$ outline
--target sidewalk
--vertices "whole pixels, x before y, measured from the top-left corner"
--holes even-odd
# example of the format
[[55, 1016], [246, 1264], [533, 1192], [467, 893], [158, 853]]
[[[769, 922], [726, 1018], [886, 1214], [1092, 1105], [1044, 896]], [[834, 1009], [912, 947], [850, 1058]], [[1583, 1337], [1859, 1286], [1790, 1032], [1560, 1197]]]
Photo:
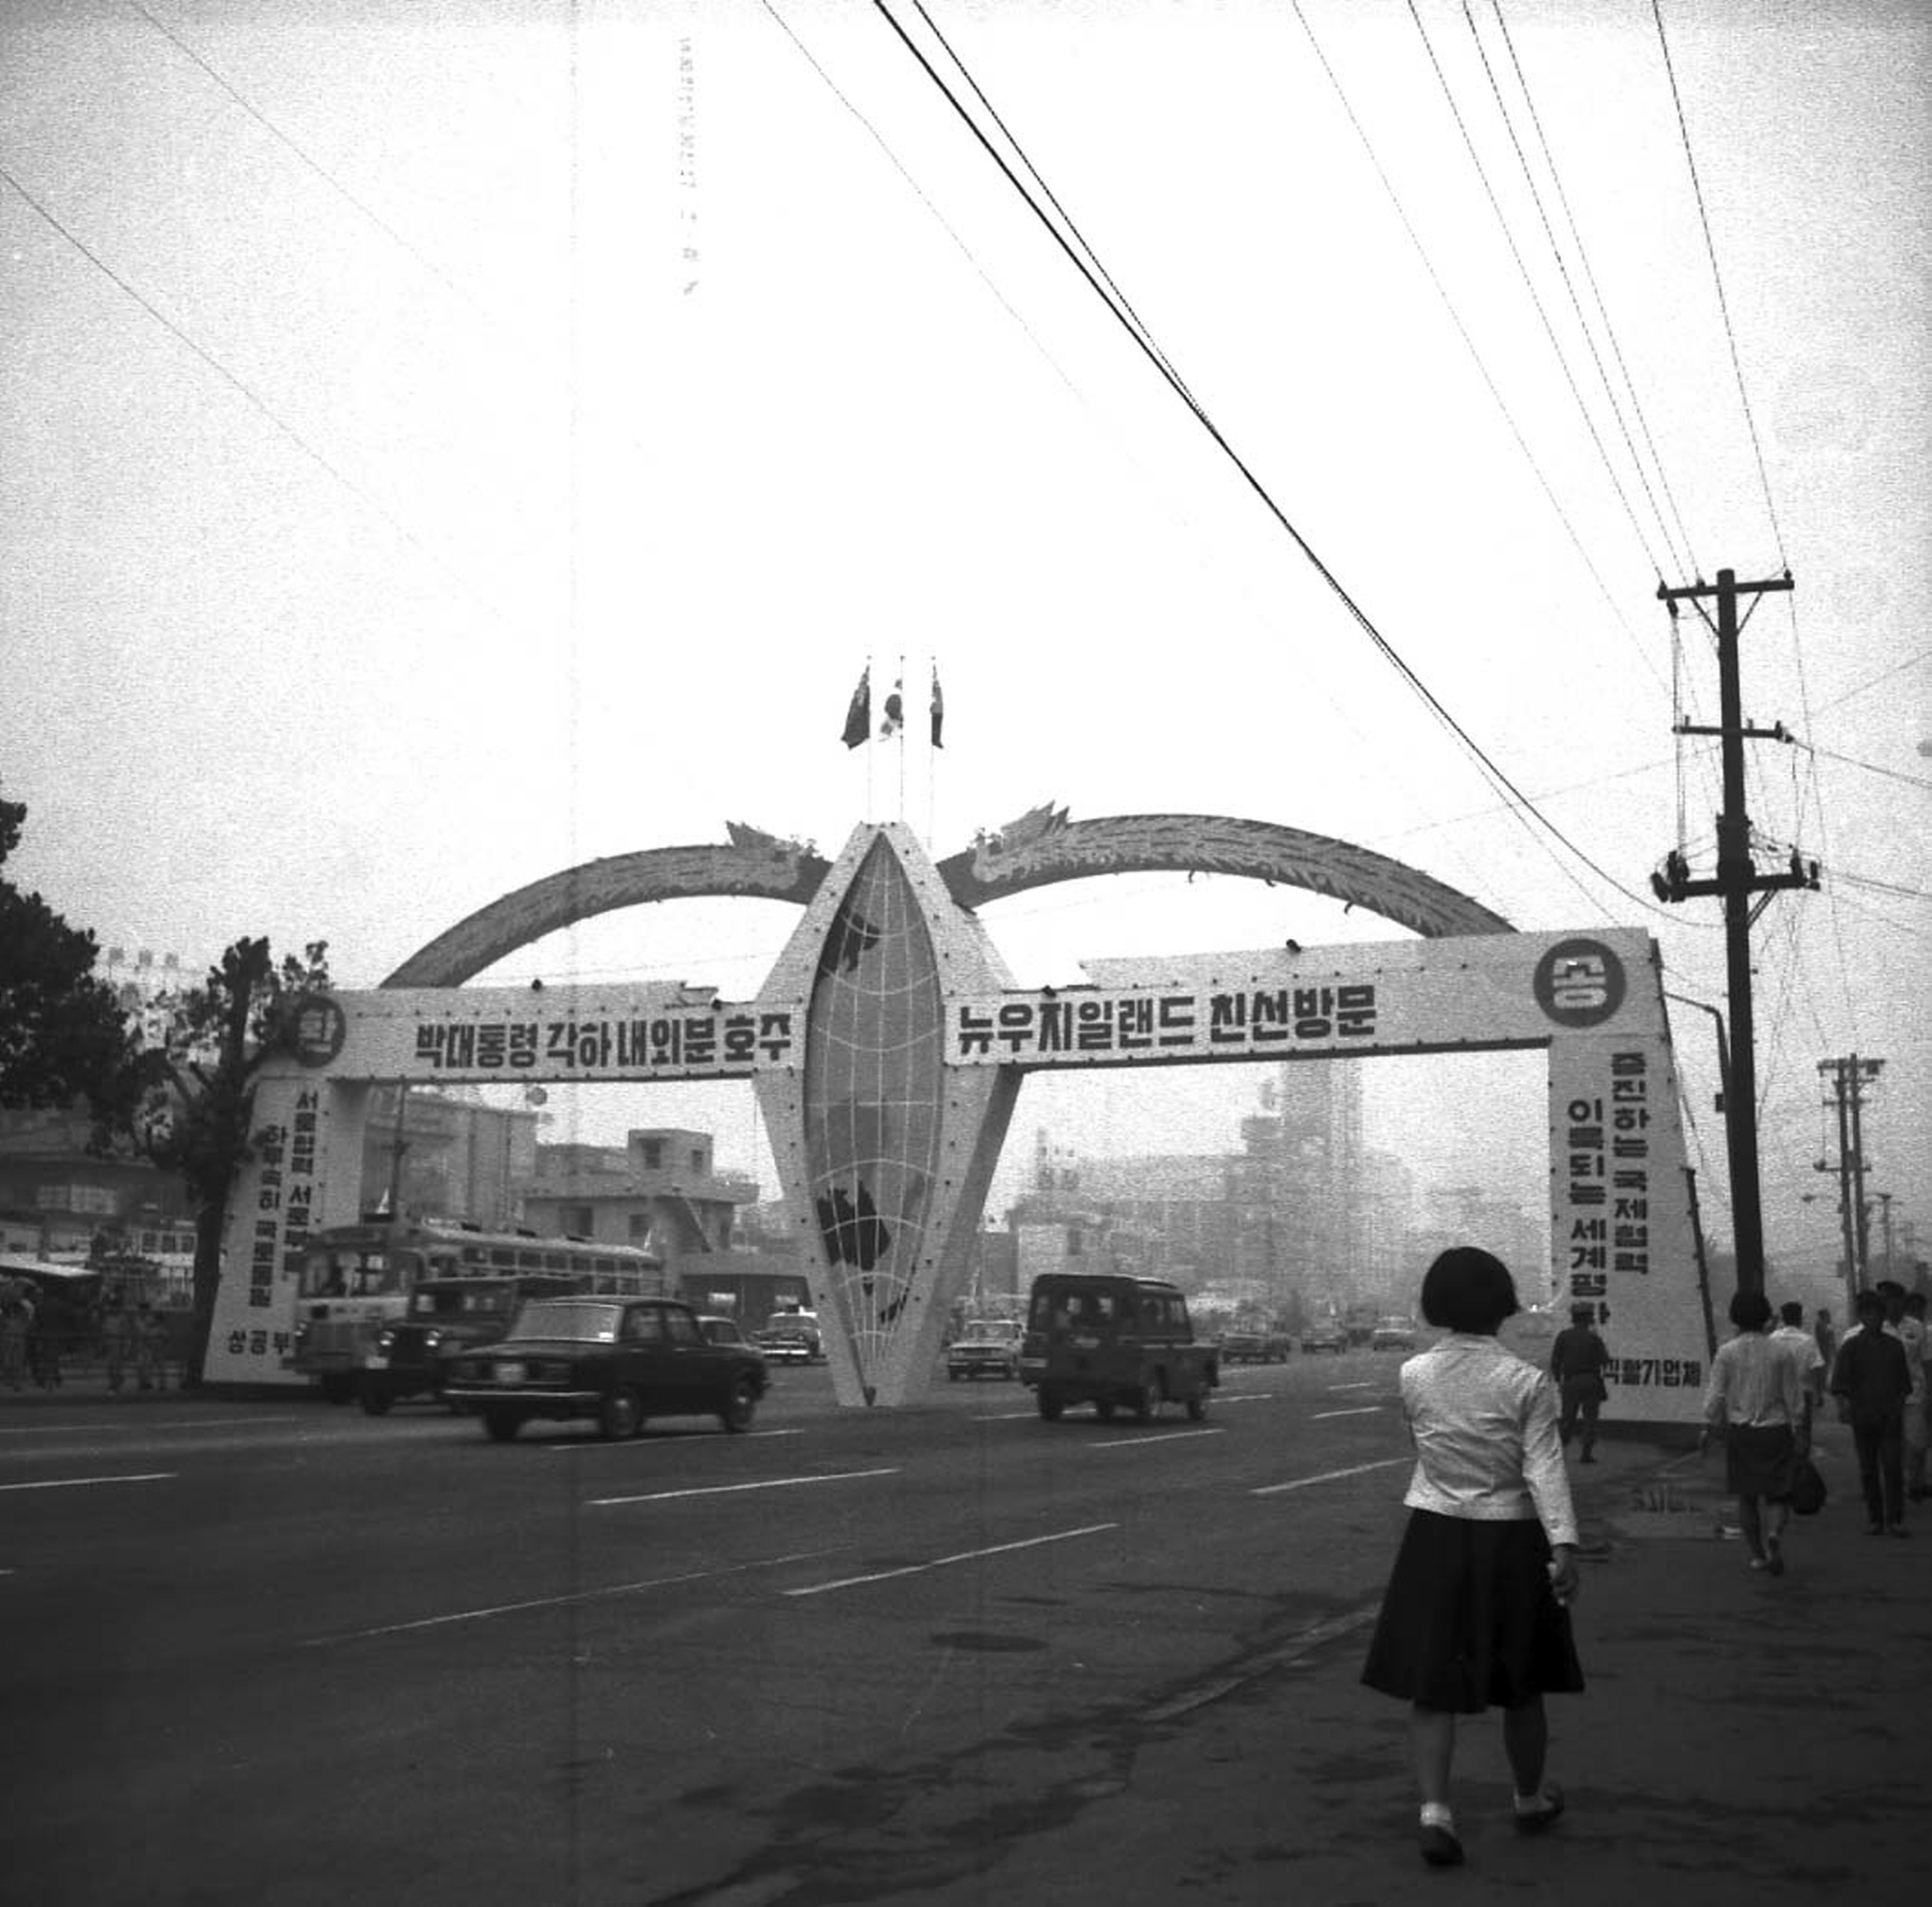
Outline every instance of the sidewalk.
[[[1358, 1685], [1367, 1618], [1276, 1651], [1223, 1694], [1205, 1688], [1182, 1713], [1145, 1715], [1080, 1770], [1042, 1768], [1042, 1803], [1004, 1839], [989, 1831], [979, 1874], [865, 1899], [962, 1907], [1186, 1902], [1203, 1907], [1399, 1907], [1413, 1900], [1500, 1900], [1546, 1888], [1566, 1907], [1773, 1907], [1842, 1895], [1865, 1907], [1922, 1901], [1932, 1887], [1932, 1803], [1927, 1724], [1932, 1716], [1932, 1513], [1904, 1541], [1868, 1537], [1848, 1430], [1826, 1425], [1817, 1455], [1832, 1495], [1820, 1517], [1793, 1521], [1783, 1579], [1749, 1573], [1722, 1484], [1722, 1453], [1674, 1455], [1648, 1441], [1601, 1442], [1596, 1466], [1573, 1468], [1589, 1556], [1575, 1619], [1588, 1693], [1551, 1699], [1550, 1778], [1566, 1788], [1570, 1812], [1543, 1836], [1518, 1836], [1511, 1826], [1509, 1781], [1494, 1713], [1461, 1726], [1454, 1795], [1466, 1865], [1430, 1870], [1417, 1856], [1404, 1707]], [[937, 1823], [897, 1820], [895, 1841], [946, 1838]], [[961, 1798], [932, 1795], [929, 1806], [957, 1832]], [[837, 1901], [810, 1881], [786, 1902]]]

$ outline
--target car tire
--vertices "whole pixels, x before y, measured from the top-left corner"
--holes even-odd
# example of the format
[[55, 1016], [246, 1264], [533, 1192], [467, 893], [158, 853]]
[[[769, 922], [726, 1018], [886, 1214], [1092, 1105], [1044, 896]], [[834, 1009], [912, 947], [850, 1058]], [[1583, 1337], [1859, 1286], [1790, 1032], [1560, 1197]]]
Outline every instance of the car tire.
[[1143, 1423], [1151, 1422], [1158, 1413], [1163, 1395], [1158, 1378], [1148, 1380], [1142, 1385], [1135, 1399], [1134, 1409], [1137, 1420]]
[[628, 1386], [618, 1386], [606, 1394], [599, 1402], [597, 1415], [598, 1432], [605, 1440], [623, 1440], [637, 1436], [642, 1428], [643, 1414], [638, 1391]]
[[1208, 1396], [1206, 1387], [1196, 1389], [1185, 1400], [1185, 1411], [1189, 1420], [1195, 1422], [1203, 1421], [1207, 1417], [1208, 1409]]
[[493, 1441], [505, 1442], [516, 1437], [524, 1420], [521, 1412], [499, 1407], [486, 1407], [482, 1412], [487, 1435]]
[[395, 1401], [393, 1393], [379, 1380], [366, 1378], [360, 1387], [359, 1395], [361, 1408], [365, 1413], [374, 1416], [384, 1415], [390, 1410]]
[[1042, 1384], [1037, 1393], [1037, 1409], [1042, 1420], [1052, 1422], [1060, 1420], [1065, 1409], [1065, 1402], [1057, 1392]]
[[1111, 1423], [1115, 1418], [1116, 1407], [1114, 1402], [1110, 1397], [1095, 1400], [1094, 1407], [1094, 1413], [1097, 1420], [1102, 1423]]
[[750, 1377], [741, 1377], [734, 1380], [717, 1416], [725, 1433], [741, 1434], [749, 1430], [755, 1418], [758, 1397], [755, 1385]]

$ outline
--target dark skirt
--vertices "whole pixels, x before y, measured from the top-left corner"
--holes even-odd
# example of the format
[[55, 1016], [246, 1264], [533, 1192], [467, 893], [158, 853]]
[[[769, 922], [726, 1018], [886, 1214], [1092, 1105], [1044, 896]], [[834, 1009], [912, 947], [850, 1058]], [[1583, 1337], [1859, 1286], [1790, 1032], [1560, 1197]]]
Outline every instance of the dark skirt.
[[1361, 1676], [1363, 1683], [1384, 1694], [1435, 1709], [1473, 1714], [1492, 1704], [1514, 1709], [1542, 1693], [1577, 1693], [1585, 1687], [1567, 1610], [1557, 1603], [1548, 1583], [1549, 1546], [1539, 1522], [1467, 1520], [1413, 1509], [1399, 1549]]
[[1726, 1488], [1733, 1495], [1781, 1501], [1789, 1500], [1797, 1475], [1797, 1452], [1792, 1431], [1788, 1425], [1754, 1426], [1732, 1423], [1725, 1430]]

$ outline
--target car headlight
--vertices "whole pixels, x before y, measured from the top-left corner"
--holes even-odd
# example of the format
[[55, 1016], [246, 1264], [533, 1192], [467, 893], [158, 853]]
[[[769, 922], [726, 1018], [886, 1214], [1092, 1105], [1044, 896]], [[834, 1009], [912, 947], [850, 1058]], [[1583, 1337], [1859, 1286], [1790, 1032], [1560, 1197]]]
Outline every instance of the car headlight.
[[375, 1342], [378, 1349], [385, 1352], [393, 1349], [396, 1339], [396, 1333], [392, 1327], [384, 1326], [377, 1331]]
[[424, 1347], [428, 1350], [435, 1350], [441, 1340], [441, 1334], [440, 1330], [432, 1328], [424, 1333], [423, 1340]]
[[299, 1323], [294, 1327], [293, 1340], [296, 1349], [299, 1350], [304, 1344], [309, 1334], [309, 1325], [305, 1323]]

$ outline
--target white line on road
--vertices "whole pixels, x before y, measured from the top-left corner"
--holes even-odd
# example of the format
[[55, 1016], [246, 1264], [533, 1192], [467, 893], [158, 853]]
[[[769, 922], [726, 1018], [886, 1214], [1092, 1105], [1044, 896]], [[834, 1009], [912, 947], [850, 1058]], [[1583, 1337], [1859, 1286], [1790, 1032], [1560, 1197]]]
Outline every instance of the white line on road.
[[896, 1466], [839, 1473], [829, 1473], [767, 1479], [751, 1482], [689, 1488], [639, 1494], [587, 1499], [587, 1506], [596, 1507], [673, 1500], [684, 1498], [886, 1476], [899, 1473]]
[[1093, 1449], [1109, 1449], [1129, 1446], [1143, 1446], [1182, 1437], [1202, 1437], [1225, 1433], [1217, 1428], [1178, 1430], [1151, 1435], [1146, 1435], [1111, 1439], [1090, 1445]]
[[1351, 1466], [1273, 1485], [1253, 1488], [1249, 1494], [1279, 1494], [1388, 1467], [1413, 1464], [1413, 1457], [1404, 1456]]
[[156, 1421], [128, 1418], [110, 1420], [56, 1423], [28, 1426], [0, 1426], [0, 1436], [61, 1435], [113, 1430], [126, 1431], [141, 1430], [155, 1432], [188, 1429], [222, 1428], [250, 1428], [264, 1424], [281, 1424], [310, 1420], [295, 1415], [268, 1417]]
[[0, 1484], [0, 1491], [18, 1491], [59, 1489], [104, 1484], [140, 1482], [170, 1479], [178, 1473], [160, 1472], [57, 1479], [30, 1482]]
[[1332, 1384], [1325, 1387], [1332, 1391], [1358, 1390], [1378, 1387], [1375, 1380], [1357, 1380], [1350, 1382]]
[[[646, 1436], [635, 1440], [602, 1438], [561, 1434], [540, 1446], [553, 1451], [642, 1450], [665, 1450], [679, 1447], [694, 1440], [718, 1441], [716, 1432], [687, 1431], [664, 1436]], [[740, 1434], [732, 1439], [748, 1441], [762, 1438], [797, 1437], [805, 1434], [803, 1426], [754, 1431]]]
[[422, 1630], [502, 1615], [545, 1609], [639, 1593], [657, 1588], [743, 1574], [755, 1569], [779, 1567], [804, 1561], [828, 1552], [810, 1550], [752, 1563], [712, 1570], [699, 1570], [499, 1606], [487, 1607], [328, 1636], [306, 1638], [298, 1646], [316, 1647]]
[[783, 1591], [784, 1596], [796, 1598], [909, 1576], [951, 1565], [1099, 1533], [1119, 1527], [1118, 1523], [1109, 1523], [995, 1546], [986, 1549], [939, 1557], [928, 1562], [904, 1566], [866, 1575], [837, 1580]]
[[1376, 1414], [1384, 1407], [1378, 1405], [1363, 1407], [1352, 1407], [1319, 1412], [1311, 1414], [1310, 1421], [1320, 1421], [1327, 1419], [1363, 1414]]

